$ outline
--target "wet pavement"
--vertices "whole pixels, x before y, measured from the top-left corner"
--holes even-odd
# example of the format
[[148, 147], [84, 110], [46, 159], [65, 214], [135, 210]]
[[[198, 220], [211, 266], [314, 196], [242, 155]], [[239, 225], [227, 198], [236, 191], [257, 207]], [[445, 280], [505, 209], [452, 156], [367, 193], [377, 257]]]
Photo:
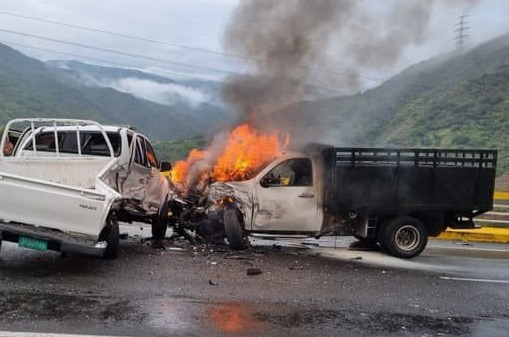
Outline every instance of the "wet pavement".
[[[505, 336], [509, 336], [509, 284], [493, 281], [509, 281], [509, 247], [505, 245], [466, 245], [459, 243], [430, 242], [430, 248], [413, 260], [394, 259], [372, 249], [355, 245], [351, 239], [325, 238], [319, 241], [276, 241], [254, 240], [252, 248], [244, 252], [232, 252], [224, 247], [190, 246], [185, 241], [165, 242], [166, 249], [154, 249], [146, 239], [150, 232], [150, 227], [123, 226], [121, 230], [130, 234], [121, 244], [121, 254], [116, 261], [72, 255], [65, 258], [54, 252], [35, 252], [4, 242], [0, 256], [0, 331], [25, 331], [106, 335], [145, 336], [283, 336]], [[248, 275], [247, 268], [258, 268], [262, 274]]]

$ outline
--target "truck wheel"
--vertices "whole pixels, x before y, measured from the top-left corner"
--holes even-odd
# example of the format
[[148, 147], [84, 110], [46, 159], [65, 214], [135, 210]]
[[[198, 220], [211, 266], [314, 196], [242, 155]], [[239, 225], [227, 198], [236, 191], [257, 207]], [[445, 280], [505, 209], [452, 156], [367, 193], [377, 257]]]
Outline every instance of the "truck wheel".
[[157, 240], [161, 240], [165, 238], [167, 230], [168, 224], [168, 203], [169, 202], [165, 201], [162, 206], [160, 210], [158, 215], [152, 220], [152, 224], [151, 231], [153, 239]]
[[415, 218], [407, 216], [401, 216], [388, 221], [383, 224], [379, 231], [378, 239], [381, 246], [387, 253], [393, 256], [404, 258], [411, 258], [420, 254], [426, 246], [428, 238], [428, 232], [426, 226], [419, 220]]
[[103, 259], [114, 259], [118, 256], [120, 241], [119, 226], [117, 221], [113, 220], [109, 220], [109, 225], [104, 229], [102, 237], [107, 242], [107, 246], [103, 254]]
[[239, 220], [239, 215], [236, 209], [228, 209], [224, 211], [223, 218], [225, 232], [229, 247], [234, 250], [242, 250], [247, 248], [247, 244], [246, 239], [243, 234], [241, 223]]

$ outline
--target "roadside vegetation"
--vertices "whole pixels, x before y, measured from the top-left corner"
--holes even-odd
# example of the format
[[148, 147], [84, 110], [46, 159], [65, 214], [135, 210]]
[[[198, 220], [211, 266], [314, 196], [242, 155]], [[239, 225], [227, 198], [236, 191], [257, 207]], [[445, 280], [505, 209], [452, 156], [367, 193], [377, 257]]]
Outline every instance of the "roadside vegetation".
[[158, 155], [160, 160], [164, 161], [168, 161], [173, 164], [177, 161], [186, 159], [189, 153], [193, 149], [203, 149], [206, 147], [207, 143], [206, 139], [202, 136], [198, 136], [192, 138], [173, 141], [159, 142], [154, 144], [155, 150]]

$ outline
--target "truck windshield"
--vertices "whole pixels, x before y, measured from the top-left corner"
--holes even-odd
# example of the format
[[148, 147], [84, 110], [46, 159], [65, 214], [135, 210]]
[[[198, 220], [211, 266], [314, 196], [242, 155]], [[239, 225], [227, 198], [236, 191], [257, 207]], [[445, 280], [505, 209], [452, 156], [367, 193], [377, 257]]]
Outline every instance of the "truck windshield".
[[[107, 144], [101, 132], [95, 131], [80, 131], [80, 142], [82, 155], [109, 156], [110, 154]], [[78, 154], [78, 144], [76, 131], [58, 131], [57, 133], [59, 152], [71, 154]], [[36, 147], [37, 151], [48, 152], [56, 152], [54, 131], [49, 131], [47, 132], [42, 132], [36, 135]], [[107, 135], [110, 140], [114, 153], [117, 158], [120, 154], [121, 148], [121, 139], [119, 134], [115, 132], [107, 132]], [[32, 138], [27, 143], [23, 150], [33, 150]]]
[[243, 181], [252, 179], [256, 177], [261, 171], [267, 167], [267, 165], [272, 161], [267, 161], [260, 165], [252, 168], [251, 170], [247, 171], [244, 177], [244, 179], [237, 179], [239, 180], [243, 180]]

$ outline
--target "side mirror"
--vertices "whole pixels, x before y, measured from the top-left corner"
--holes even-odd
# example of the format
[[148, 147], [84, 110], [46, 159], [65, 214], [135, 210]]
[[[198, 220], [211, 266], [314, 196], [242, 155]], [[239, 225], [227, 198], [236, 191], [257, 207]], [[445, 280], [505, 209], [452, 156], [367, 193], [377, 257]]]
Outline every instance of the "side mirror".
[[170, 162], [164, 162], [164, 161], [160, 163], [160, 171], [163, 172], [168, 172], [172, 170], [172, 166]]
[[264, 188], [268, 188], [270, 184], [270, 179], [271, 178], [265, 177], [260, 180], [260, 186]]
[[263, 177], [260, 181], [260, 185], [265, 188], [277, 186], [281, 185], [281, 180], [279, 176], [277, 177], [272, 173], [270, 173], [270, 174]]

